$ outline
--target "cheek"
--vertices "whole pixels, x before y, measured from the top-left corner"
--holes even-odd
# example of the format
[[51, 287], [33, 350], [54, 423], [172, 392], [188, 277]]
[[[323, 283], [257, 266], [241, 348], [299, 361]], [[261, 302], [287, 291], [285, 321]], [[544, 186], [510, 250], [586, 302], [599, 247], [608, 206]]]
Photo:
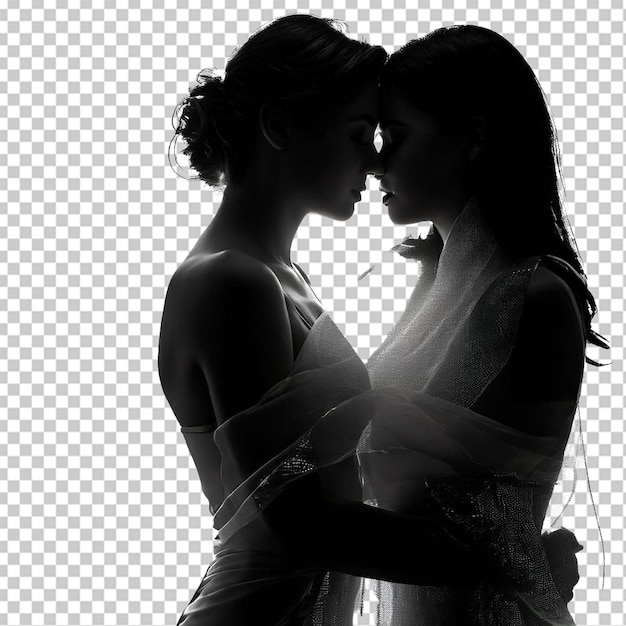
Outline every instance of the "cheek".
[[440, 151], [434, 152], [430, 165], [430, 178], [432, 187], [444, 194], [450, 194], [460, 186], [464, 184], [466, 177], [465, 167], [460, 155], [452, 151]]
[[297, 165], [298, 178], [297, 185], [302, 193], [306, 193], [311, 202], [327, 207], [337, 202], [344, 203], [351, 200], [350, 190], [360, 184], [363, 178], [362, 173], [364, 157], [364, 147], [356, 143], [352, 138], [340, 136], [338, 132], [334, 134], [326, 133], [322, 136], [309, 141], [302, 148]]
[[402, 143], [396, 146], [391, 145], [388, 149], [383, 150], [381, 158], [385, 168], [392, 178], [394, 186], [404, 189], [409, 189], [416, 183], [416, 176], [424, 170], [423, 154], [413, 146], [407, 143]]
[[402, 159], [402, 166], [401, 170], [404, 178], [410, 186], [422, 188], [427, 187], [439, 187], [447, 183], [455, 169], [455, 161], [442, 145], [434, 140], [412, 146], [411, 150], [406, 153]]
[[359, 172], [363, 167], [364, 155], [365, 153], [363, 147], [351, 142], [333, 146], [327, 152], [324, 164], [324, 169], [333, 180], [340, 182], [345, 179], [350, 184], [358, 183], [358, 176]]

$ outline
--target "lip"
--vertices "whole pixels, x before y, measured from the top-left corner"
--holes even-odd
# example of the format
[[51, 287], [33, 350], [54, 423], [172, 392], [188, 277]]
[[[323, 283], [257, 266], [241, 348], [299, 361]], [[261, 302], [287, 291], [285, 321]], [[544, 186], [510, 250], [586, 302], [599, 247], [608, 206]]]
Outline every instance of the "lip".
[[385, 194], [382, 199], [382, 203], [387, 206], [392, 199], [393, 199], [394, 195], [392, 192], [389, 192]]
[[351, 192], [354, 197], [359, 201], [361, 200], [361, 191], [363, 190], [352, 189]]

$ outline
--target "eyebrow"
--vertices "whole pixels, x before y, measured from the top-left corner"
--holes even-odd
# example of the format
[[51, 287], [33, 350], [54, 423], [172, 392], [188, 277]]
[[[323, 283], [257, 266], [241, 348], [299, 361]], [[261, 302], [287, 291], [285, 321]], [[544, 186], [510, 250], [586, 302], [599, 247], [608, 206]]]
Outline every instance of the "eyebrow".
[[349, 118], [348, 122], [359, 122], [364, 121], [373, 126], [377, 126], [378, 120], [374, 117], [370, 115], [366, 114], [362, 114]]
[[378, 123], [381, 129], [385, 129], [391, 126], [397, 126], [404, 127], [407, 125], [406, 124], [397, 120], [382, 120]]

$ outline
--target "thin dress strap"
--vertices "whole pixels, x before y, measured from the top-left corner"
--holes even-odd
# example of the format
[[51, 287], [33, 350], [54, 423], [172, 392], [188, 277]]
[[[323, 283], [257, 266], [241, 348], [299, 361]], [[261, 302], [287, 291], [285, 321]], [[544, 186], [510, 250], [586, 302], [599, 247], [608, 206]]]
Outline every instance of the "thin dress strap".
[[[216, 428], [216, 423], [210, 423], [208, 424], [189, 426], [181, 426], [181, 433], [212, 433]], [[290, 296], [283, 290], [285, 298], [294, 308], [303, 322], [310, 332], [313, 325]], [[308, 278], [301, 268], [297, 264], [293, 264], [306, 282], [310, 285]]]
[[295, 309], [299, 316], [302, 320], [309, 330], [311, 330], [313, 324], [312, 324], [300, 309], [292, 298], [285, 292], [284, 293], [285, 299], [288, 300]]
[[[284, 295], [286, 300], [288, 300], [295, 309], [299, 316], [310, 331], [313, 325], [304, 314], [293, 299], [283, 290]], [[296, 269], [305, 282], [311, 287], [310, 281], [308, 277], [302, 269], [297, 263], [293, 262], [292, 264]]]

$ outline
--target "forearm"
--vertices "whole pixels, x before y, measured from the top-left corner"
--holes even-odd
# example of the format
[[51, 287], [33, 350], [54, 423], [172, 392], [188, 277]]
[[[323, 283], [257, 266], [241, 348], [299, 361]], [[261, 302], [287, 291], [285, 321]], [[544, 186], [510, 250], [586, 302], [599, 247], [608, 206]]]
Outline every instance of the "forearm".
[[357, 575], [409, 584], [459, 586], [469, 585], [474, 578], [474, 567], [469, 555], [445, 533], [440, 525], [430, 519], [405, 516], [368, 506], [344, 503], [328, 507], [326, 512], [330, 520], [339, 520], [327, 525], [329, 531], [319, 534], [313, 554], [322, 567]]
[[359, 503], [332, 499], [310, 483], [305, 490], [301, 484], [297, 489], [289, 489], [270, 506], [268, 512], [271, 525], [294, 557], [302, 560], [303, 564], [318, 568], [344, 572], [350, 574], [408, 584], [459, 586], [469, 586], [476, 578], [476, 562], [446, 533], [441, 524], [432, 519], [399, 514]]

